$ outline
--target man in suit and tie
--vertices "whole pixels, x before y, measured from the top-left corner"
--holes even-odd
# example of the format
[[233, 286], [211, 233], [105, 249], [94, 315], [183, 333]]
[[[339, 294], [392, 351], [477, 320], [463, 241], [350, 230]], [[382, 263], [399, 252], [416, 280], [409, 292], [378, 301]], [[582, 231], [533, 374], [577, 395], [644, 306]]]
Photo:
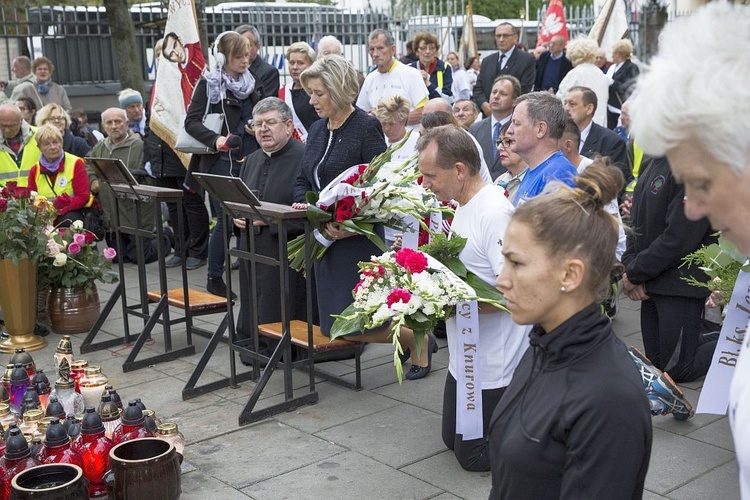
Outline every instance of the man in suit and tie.
[[521, 83], [522, 94], [530, 92], [534, 84], [536, 73], [536, 60], [532, 55], [517, 48], [518, 33], [510, 23], [504, 22], [495, 29], [495, 38], [498, 52], [490, 55], [483, 59], [479, 75], [473, 91], [473, 99], [480, 108], [485, 116], [489, 116], [491, 112], [489, 101], [493, 83], [498, 75], [510, 75], [516, 77]]
[[521, 85], [518, 79], [509, 75], [500, 75], [495, 80], [492, 86], [489, 102], [491, 113], [488, 117], [470, 127], [469, 131], [478, 141], [481, 147], [485, 161], [489, 167], [493, 182], [504, 170], [499, 159], [497, 144], [500, 129], [510, 120], [515, 100], [521, 95]]
[[250, 64], [249, 69], [261, 82], [263, 89], [263, 96], [277, 96], [280, 88], [279, 73], [278, 69], [266, 62], [258, 55], [261, 48], [261, 40], [259, 32], [254, 26], [248, 25], [240, 25], [234, 30], [246, 37], [250, 42], [251, 46], [249, 56]]
[[542, 91], [551, 91], [556, 95], [560, 83], [567, 74], [572, 68], [572, 64], [566, 56], [565, 51], [566, 39], [560, 35], [556, 35], [551, 39], [549, 51], [542, 53], [537, 62], [536, 79], [534, 89]]
[[630, 176], [630, 167], [627, 162], [626, 143], [618, 134], [593, 122], [595, 112], [599, 103], [595, 92], [586, 87], [575, 86], [571, 88], [565, 96], [564, 105], [567, 113], [575, 122], [581, 133], [581, 143], [579, 149], [580, 154], [589, 158], [593, 158], [598, 155], [609, 157], [614, 165], [621, 169], [626, 179]]

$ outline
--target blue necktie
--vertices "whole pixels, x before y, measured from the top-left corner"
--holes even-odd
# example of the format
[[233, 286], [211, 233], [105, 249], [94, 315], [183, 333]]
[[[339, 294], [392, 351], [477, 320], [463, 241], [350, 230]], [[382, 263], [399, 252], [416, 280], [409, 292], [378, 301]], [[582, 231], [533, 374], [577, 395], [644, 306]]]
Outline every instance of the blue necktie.
[[497, 143], [501, 126], [500, 122], [496, 122], [493, 129], [492, 141], [493, 147], [493, 159], [497, 159], [499, 153], [498, 152]]

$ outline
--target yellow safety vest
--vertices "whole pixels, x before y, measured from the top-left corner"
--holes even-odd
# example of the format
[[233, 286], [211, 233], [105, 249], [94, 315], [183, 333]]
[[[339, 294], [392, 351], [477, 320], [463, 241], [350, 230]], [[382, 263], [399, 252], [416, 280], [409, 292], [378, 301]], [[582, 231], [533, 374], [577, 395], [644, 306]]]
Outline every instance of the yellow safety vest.
[[[58, 170], [54, 183], [52, 181], [52, 176], [41, 173], [41, 164], [39, 164], [36, 173], [35, 181], [38, 194], [42, 195], [51, 200], [63, 194], [67, 194], [72, 197], [74, 196], [73, 180], [75, 173], [75, 165], [81, 158], [64, 152], [64, 162], [62, 170]], [[94, 201], [94, 196], [90, 194], [89, 199], [85, 207], [90, 207]]]
[[38, 162], [41, 155], [41, 152], [36, 142], [35, 133], [36, 129], [32, 127], [32, 136], [28, 142], [20, 152], [22, 155], [19, 163], [18, 158], [5, 151], [0, 151], [0, 186], [5, 186], [8, 181], [16, 181], [19, 187], [27, 187], [29, 174], [32, 166]]
[[638, 145], [636, 141], [633, 141], [633, 168], [632, 172], [634, 177], [628, 184], [625, 189], [625, 192], [630, 193], [634, 192], [638, 177], [640, 168], [642, 162], [643, 156], [643, 151]]

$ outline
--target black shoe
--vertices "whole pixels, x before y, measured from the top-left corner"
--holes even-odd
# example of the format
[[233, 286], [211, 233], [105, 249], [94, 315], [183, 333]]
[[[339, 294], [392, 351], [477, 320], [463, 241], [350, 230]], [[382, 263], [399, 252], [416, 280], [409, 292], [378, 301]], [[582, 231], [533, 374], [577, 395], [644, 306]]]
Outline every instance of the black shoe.
[[[210, 293], [222, 297], [227, 297], [227, 287], [222, 277], [209, 277], [207, 283], [206, 290]], [[232, 301], [237, 299], [236, 294], [232, 291], [231, 296]]]
[[434, 335], [429, 335], [428, 348], [428, 365], [422, 367], [414, 365], [409, 370], [404, 376], [405, 379], [412, 380], [420, 379], [425, 377], [431, 372], [431, 362], [432, 354], [438, 352], [438, 345]]
[[185, 266], [187, 270], [192, 270], [197, 269], [205, 265], [206, 263], [206, 259], [202, 259], [195, 257], [188, 257], [186, 260], [186, 266]]
[[447, 338], [447, 332], [445, 322], [441, 320], [442, 321], [438, 321], [434, 329], [433, 330], [433, 334], [436, 338], [445, 339]]
[[50, 331], [47, 327], [41, 324], [37, 323], [35, 326], [34, 333], [36, 335], [42, 337], [49, 335]]
[[182, 258], [178, 255], [174, 255], [165, 262], [165, 267], [168, 268], [172, 268], [180, 266], [182, 262]]

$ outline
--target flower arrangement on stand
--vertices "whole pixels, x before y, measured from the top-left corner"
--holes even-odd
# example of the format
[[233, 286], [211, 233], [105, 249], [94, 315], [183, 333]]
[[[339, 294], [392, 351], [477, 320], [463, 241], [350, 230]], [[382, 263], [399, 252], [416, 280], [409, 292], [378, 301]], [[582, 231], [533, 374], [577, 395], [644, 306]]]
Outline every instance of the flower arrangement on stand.
[[46, 198], [24, 187], [19, 187], [16, 182], [10, 180], [0, 192], [0, 280], [3, 284], [0, 288], [0, 306], [3, 310], [5, 327], [10, 337], [0, 343], [0, 352], [14, 352], [15, 348], [20, 347], [32, 350], [44, 347], [47, 341], [33, 334], [36, 321], [36, 289], [37, 265], [46, 248], [46, 230], [56, 214], [54, 207]]
[[[390, 148], [367, 164], [356, 165], [343, 172], [319, 193], [308, 192], [306, 199], [308, 204], [307, 215], [315, 227], [311, 253], [313, 259], [320, 260], [333, 242], [320, 229], [326, 222], [336, 222], [344, 229], [365, 236], [384, 252], [388, 250], [374, 229], [376, 224], [382, 224], [403, 231], [411, 228], [404, 221], [407, 217], [417, 221], [423, 229], [427, 229], [424, 218], [435, 212], [453, 212], [440, 204], [434, 194], [424, 189], [418, 182], [420, 175], [415, 157], [403, 163], [391, 162], [391, 154], [395, 149]], [[304, 236], [300, 236], [288, 243], [290, 266], [299, 272], [304, 269], [305, 243]]]
[[46, 255], [40, 260], [39, 286], [50, 289], [47, 306], [51, 329], [57, 333], [80, 333], [88, 330], [99, 315], [99, 302], [96, 282], [113, 283], [117, 281], [118, 275], [112, 268], [111, 262], [116, 255], [116, 250], [108, 247], [99, 252], [94, 234], [84, 229], [82, 221], [78, 220], [72, 223], [70, 227], [53, 229], [48, 234]]
[[[490, 304], [504, 310], [502, 293], [486, 284], [475, 289], [468, 284], [467, 271], [463, 267], [463, 276], [455, 273], [446, 265], [427, 253], [404, 248], [395, 252], [388, 252], [367, 262], [359, 262], [360, 280], [353, 292], [354, 302], [337, 316], [330, 333], [331, 339], [356, 331], [379, 327], [390, 322], [393, 334], [394, 360], [398, 381], [402, 382], [403, 370], [399, 357], [404, 352], [399, 340], [401, 327], [406, 327], [425, 334], [433, 330], [438, 321], [446, 319], [455, 313], [455, 306], [460, 302], [474, 300]], [[447, 239], [443, 237], [439, 247], [449, 253], [451, 260], [458, 255], [451, 253], [457, 248], [462, 249], [467, 240], [458, 238], [448, 246]], [[424, 335], [415, 335], [417, 350], [421, 351]]]

